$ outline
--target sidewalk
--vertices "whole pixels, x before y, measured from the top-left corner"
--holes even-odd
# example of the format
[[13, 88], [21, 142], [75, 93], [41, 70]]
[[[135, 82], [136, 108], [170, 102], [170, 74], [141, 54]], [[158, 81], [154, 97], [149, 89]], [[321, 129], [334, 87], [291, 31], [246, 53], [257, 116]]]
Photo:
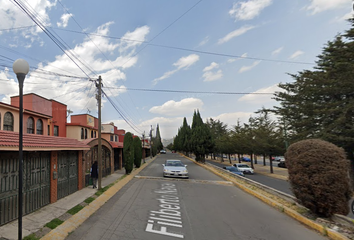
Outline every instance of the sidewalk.
[[[48, 228], [44, 228], [44, 225], [56, 218], [58, 218], [64, 221], [72, 216], [66, 212], [75, 206], [84, 202], [84, 200], [90, 197], [95, 196], [97, 189], [93, 189], [91, 185], [80, 190], [66, 197], [61, 199], [54, 203], [46, 206], [30, 214], [23, 216], [22, 221], [22, 236], [23, 238], [33, 233], [37, 233], [42, 230], [43, 235], [52, 230]], [[18, 238], [18, 221], [16, 220], [11, 222], [0, 227], [0, 240], [10, 240]], [[121, 169], [116, 171], [112, 174], [102, 179], [102, 188], [114, 182], [120, 178], [125, 175], [125, 169]]]

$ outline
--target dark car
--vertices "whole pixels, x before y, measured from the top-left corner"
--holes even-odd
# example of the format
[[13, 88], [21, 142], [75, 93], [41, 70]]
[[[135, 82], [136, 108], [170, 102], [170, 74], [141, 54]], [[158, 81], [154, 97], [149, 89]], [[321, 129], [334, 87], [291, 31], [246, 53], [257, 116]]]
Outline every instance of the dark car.
[[278, 167], [282, 168], [286, 168], [285, 160], [280, 160], [279, 164], [278, 162]]
[[242, 159], [241, 157], [242, 161], [249, 162], [251, 162], [251, 159], [247, 157], [242, 157]]
[[231, 166], [227, 166], [225, 167], [224, 168], [224, 169], [229, 171], [235, 174], [242, 176], [244, 176], [243, 172], [238, 169], [237, 167]]

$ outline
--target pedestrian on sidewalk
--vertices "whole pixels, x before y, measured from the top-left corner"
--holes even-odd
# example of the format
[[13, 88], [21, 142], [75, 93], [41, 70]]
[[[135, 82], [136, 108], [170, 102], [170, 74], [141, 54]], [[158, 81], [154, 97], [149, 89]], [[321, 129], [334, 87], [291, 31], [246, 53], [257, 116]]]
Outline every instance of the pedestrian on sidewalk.
[[93, 184], [93, 188], [97, 188], [98, 172], [98, 165], [96, 160], [92, 165], [91, 168], [90, 173], [91, 171], [91, 176]]

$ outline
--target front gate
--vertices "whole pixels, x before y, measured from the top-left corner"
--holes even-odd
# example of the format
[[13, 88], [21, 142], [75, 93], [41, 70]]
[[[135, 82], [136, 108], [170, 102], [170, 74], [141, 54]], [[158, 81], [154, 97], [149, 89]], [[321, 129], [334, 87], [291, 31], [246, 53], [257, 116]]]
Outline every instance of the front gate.
[[60, 151], [58, 154], [58, 176], [57, 195], [58, 199], [60, 199], [73, 193], [77, 191], [78, 189], [78, 155], [77, 151]]
[[[50, 203], [50, 152], [24, 152], [23, 157], [23, 211], [24, 215], [32, 212]], [[18, 188], [19, 176], [18, 172], [19, 164], [18, 152], [1, 152], [0, 157], [0, 226], [15, 219], [18, 217]]]

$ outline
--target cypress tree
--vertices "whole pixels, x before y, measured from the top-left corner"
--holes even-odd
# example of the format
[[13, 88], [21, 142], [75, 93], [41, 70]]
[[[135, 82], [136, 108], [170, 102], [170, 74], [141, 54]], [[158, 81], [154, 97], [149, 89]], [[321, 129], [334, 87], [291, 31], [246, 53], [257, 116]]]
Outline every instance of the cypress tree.
[[135, 137], [133, 140], [134, 150], [134, 164], [136, 168], [139, 168], [141, 166], [142, 156], [142, 146], [141, 139], [139, 137]]
[[133, 169], [134, 159], [134, 153], [133, 138], [131, 133], [129, 132], [127, 132], [124, 137], [123, 146], [123, 153], [124, 157], [126, 174], [130, 174], [131, 173]]

